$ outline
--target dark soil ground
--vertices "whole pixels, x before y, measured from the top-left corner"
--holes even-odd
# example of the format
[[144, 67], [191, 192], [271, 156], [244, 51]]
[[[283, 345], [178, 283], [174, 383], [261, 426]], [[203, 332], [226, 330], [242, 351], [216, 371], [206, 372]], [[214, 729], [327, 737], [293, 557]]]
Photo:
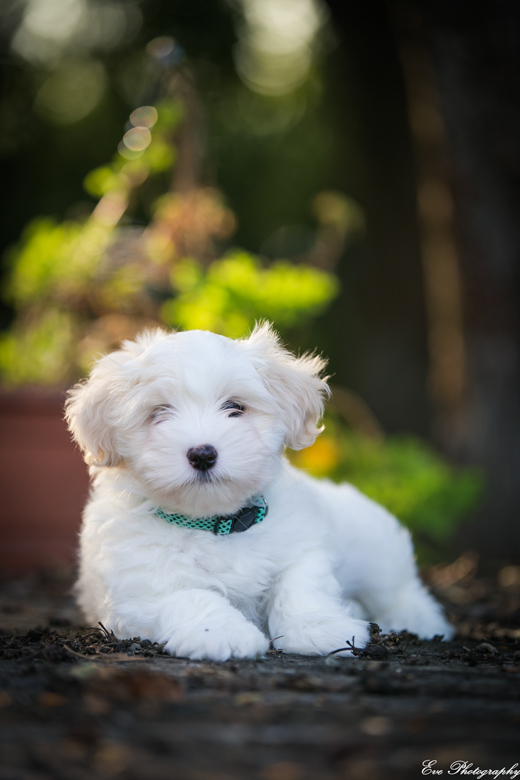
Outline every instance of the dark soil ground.
[[23, 581], [5, 583], [0, 590], [0, 780], [89, 780], [93, 777], [127, 780], [232, 780], [243, 777], [261, 780], [387, 780], [421, 778], [424, 761], [437, 761], [433, 767], [447, 775], [452, 762], [467, 762], [465, 769], [451, 771], [465, 777], [468, 771], [509, 769], [520, 760], [520, 567], [506, 567], [494, 578], [477, 578], [475, 557], [467, 554], [450, 566], [429, 570], [429, 581], [446, 605], [459, 632], [454, 642], [421, 641], [409, 634], [382, 636], [374, 629], [372, 645], [352, 658], [310, 658], [272, 652], [258, 661], [200, 662], [165, 656], [159, 647], [138, 639], [123, 642], [98, 627], [84, 627], [69, 595], [71, 573], [62, 571]]

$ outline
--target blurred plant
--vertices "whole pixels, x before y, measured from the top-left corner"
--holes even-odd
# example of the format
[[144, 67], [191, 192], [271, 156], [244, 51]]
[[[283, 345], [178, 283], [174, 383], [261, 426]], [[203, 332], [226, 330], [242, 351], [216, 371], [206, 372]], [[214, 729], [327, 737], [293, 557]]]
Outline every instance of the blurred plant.
[[327, 477], [336, 482], [348, 481], [370, 498], [384, 506], [401, 520], [413, 533], [417, 555], [421, 563], [430, 563], [441, 559], [447, 542], [464, 516], [475, 507], [482, 492], [482, 475], [475, 469], [455, 470], [425, 443], [410, 437], [396, 437], [382, 438], [359, 435], [332, 413], [326, 418], [326, 432], [319, 437], [313, 446], [305, 450], [289, 453], [293, 464], [318, 477]]
[[[6, 293], [18, 313], [12, 329], [0, 338], [0, 373], [4, 384], [69, 382], [84, 374], [96, 355], [135, 335], [143, 326], [162, 324], [192, 328], [206, 328], [234, 337], [245, 335], [257, 319], [268, 318], [282, 331], [320, 313], [338, 292], [338, 281], [332, 273], [301, 263], [297, 265], [281, 260], [268, 264], [242, 250], [220, 253], [218, 243], [229, 239], [237, 223], [218, 190], [191, 185], [187, 190], [164, 192], [166, 176], [176, 161], [175, 133], [183, 120], [184, 104], [171, 98], [156, 106], [141, 106], [130, 115], [130, 123], [112, 163], [92, 171], [85, 179], [85, 190], [99, 201], [87, 219], [60, 222], [48, 217], [35, 220], [26, 228], [19, 245], [10, 251], [11, 273]], [[127, 224], [129, 213], [145, 206], [152, 216], [144, 229]], [[159, 189], [147, 205], [143, 195]]]
[[241, 337], [250, 329], [252, 321], [266, 318], [275, 323], [278, 330], [298, 324], [305, 318], [322, 312], [324, 304], [334, 297], [338, 289], [337, 278], [309, 266], [297, 266], [284, 261], [275, 262], [269, 267], [263, 267], [258, 259], [247, 253], [238, 251], [212, 263], [206, 272], [198, 261], [186, 259], [173, 268], [171, 277], [173, 287], [178, 290], [178, 295], [165, 303], [162, 309], [163, 320], [171, 324], [178, 324], [185, 328], [196, 328], [212, 330], [230, 337]]

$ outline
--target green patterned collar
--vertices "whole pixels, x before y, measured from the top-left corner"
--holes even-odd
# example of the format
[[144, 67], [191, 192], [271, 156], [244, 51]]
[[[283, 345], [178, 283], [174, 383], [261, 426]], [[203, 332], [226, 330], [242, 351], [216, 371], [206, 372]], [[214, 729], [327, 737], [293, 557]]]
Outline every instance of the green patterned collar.
[[259, 523], [264, 519], [268, 511], [268, 506], [263, 496], [256, 496], [251, 499], [250, 504], [242, 508], [232, 515], [222, 516], [215, 516], [204, 518], [194, 518], [175, 513], [171, 514], [159, 508], [153, 513], [158, 517], [173, 525], [185, 528], [210, 531], [217, 535], [227, 535], [238, 532], [242, 532]]

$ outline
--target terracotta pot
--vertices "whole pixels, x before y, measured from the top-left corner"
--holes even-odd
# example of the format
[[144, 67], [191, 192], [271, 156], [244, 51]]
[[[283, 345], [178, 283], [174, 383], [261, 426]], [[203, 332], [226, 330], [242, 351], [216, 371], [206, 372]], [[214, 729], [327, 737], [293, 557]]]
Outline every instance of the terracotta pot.
[[51, 565], [60, 565], [74, 561], [81, 514], [88, 492], [89, 481], [86, 468], [79, 452], [71, 440], [63, 419], [64, 392], [57, 391], [23, 390], [10, 392], [0, 391], [0, 572], [4, 577]]

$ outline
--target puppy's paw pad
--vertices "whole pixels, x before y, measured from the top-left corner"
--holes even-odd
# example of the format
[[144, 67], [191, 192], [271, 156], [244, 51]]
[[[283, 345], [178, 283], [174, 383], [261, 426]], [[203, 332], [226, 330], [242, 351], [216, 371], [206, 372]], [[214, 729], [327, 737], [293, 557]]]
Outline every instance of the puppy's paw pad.
[[307, 655], [324, 655], [342, 648], [346, 649], [337, 655], [352, 656], [352, 650], [348, 643], [355, 648], [363, 648], [370, 640], [369, 624], [364, 621], [352, 619], [344, 619], [336, 621], [317, 620], [313, 622], [307, 620], [298, 621], [293, 618], [287, 626], [281, 637], [274, 642], [276, 648], [286, 652]]

